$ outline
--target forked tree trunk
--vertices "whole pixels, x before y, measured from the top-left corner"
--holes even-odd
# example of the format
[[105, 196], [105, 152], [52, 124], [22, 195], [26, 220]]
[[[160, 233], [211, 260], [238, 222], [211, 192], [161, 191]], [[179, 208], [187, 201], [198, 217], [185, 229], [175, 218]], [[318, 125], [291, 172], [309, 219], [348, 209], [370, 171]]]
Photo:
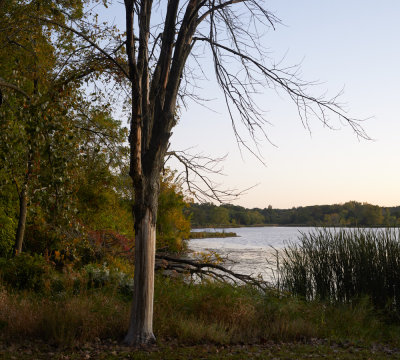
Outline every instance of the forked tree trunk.
[[[192, 37], [196, 28], [200, 0], [191, 0], [187, 2], [187, 7], [180, 29], [176, 37], [176, 23], [180, 0], [168, 0], [164, 30], [161, 37], [161, 45], [159, 58], [154, 70], [149, 60], [149, 42], [151, 23], [152, 0], [135, 1], [125, 0], [126, 18], [126, 47], [129, 69], [129, 78], [132, 84], [132, 117], [130, 133], [130, 174], [133, 180], [135, 201], [134, 211], [135, 221], [135, 256], [134, 295], [129, 330], [124, 342], [130, 345], [143, 345], [155, 340], [152, 329], [154, 286], [154, 276], [156, 224], [160, 173], [164, 164], [164, 157], [167, 150], [172, 128], [175, 124], [176, 103], [184, 66], [191, 49]], [[137, 15], [139, 38], [135, 37], [136, 24], [134, 24], [135, 14]]]
[[26, 221], [27, 215], [27, 201], [28, 203], [27, 194], [27, 185], [25, 184], [22, 189], [21, 192], [19, 199], [19, 207], [20, 209], [17, 229], [16, 233], [15, 250], [15, 254], [19, 254], [22, 252], [22, 248], [25, 230]]
[[[129, 329], [124, 341], [127, 345], [134, 345], [147, 344], [155, 342], [155, 337], [153, 333], [153, 310], [154, 288], [155, 247], [156, 245], [156, 220], [157, 202], [158, 194], [151, 196], [151, 204], [135, 204], [135, 263], [134, 280], [133, 299]], [[141, 201], [139, 196], [138, 200], [135, 195], [136, 201]]]

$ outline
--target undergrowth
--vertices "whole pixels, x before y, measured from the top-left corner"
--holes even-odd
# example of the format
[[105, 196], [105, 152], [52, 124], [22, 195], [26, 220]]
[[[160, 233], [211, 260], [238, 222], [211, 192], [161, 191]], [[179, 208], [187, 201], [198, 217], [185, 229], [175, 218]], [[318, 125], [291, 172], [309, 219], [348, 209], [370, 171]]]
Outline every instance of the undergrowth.
[[[373, 341], [398, 344], [400, 326], [386, 324], [373, 309], [367, 297], [356, 303], [336, 306], [317, 301], [307, 302], [288, 296], [283, 296], [273, 292], [263, 294], [249, 287], [236, 287], [226, 284], [207, 283], [199, 284], [188, 284], [178, 279], [166, 279], [158, 275], [155, 288], [154, 323], [155, 334], [158, 339], [167, 341], [172, 339], [182, 344], [197, 344], [204, 343], [223, 344], [258, 343], [268, 341], [305, 341], [315, 338], [320, 338], [338, 341], [345, 339], [357, 342], [369, 343]], [[18, 339], [41, 339], [53, 344], [65, 346], [73, 346], [100, 339], [122, 340], [128, 325], [131, 296], [120, 292], [117, 286], [108, 285], [83, 289], [79, 292], [65, 291], [49, 296], [29, 290], [19, 291], [12, 291], [2, 287], [0, 291], [0, 335], [4, 341], [14, 341]]]

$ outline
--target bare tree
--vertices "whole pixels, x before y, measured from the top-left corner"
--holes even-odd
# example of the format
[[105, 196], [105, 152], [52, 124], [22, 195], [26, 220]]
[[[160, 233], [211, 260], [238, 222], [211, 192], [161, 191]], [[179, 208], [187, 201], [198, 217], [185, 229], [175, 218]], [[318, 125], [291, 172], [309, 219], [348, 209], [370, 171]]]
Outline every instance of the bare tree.
[[218, 158], [200, 153], [193, 153], [188, 149], [183, 150], [167, 151], [165, 160], [166, 165], [170, 159], [174, 159], [179, 163], [174, 166], [180, 168], [177, 172], [175, 181], [180, 182], [186, 187], [190, 197], [191, 197], [202, 203], [209, 201], [214, 201], [221, 204], [230, 202], [245, 194], [252, 187], [245, 189], [226, 188], [221, 184], [214, 181], [215, 176], [224, 176], [222, 164], [226, 159], [227, 155]]
[[[172, 129], [176, 124], [177, 103], [189, 95], [186, 91], [196, 67], [188, 60], [190, 55], [196, 54], [196, 49], [204, 49], [206, 44], [214, 64], [216, 79], [222, 91], [238, 143], [257, 155], [244, 141], [236, 125], [242, 122], [256, 143], [259, 132], [267, 137], [263, 129], [265, 122], [262, 111], [257, 105], [254, 95], [268, 88], [285, 92], [297, 107], [300, 118], [307, 128], [310, 117], [316, 117], [327, 126], [331, 126], [329, 115], [336, 115], [340, 121], [348, 124], [359, 137], [368, 138], [358, 121], [348, 116], [341, 108], [335, 99], [313, 96], [309, 91], [311, 83], [303, 81], [298, 75], [297, 67], [287, 68], [267, 63], [268, 56], [260, 41], [266, 27], [273, 28], [280, 20], [267, 10], [263, 1], [257, 0], [174, 0], [162, 1], [142, 0], [124, 0], [126, 20], [126, 60], [121, 60], [105, 49], [84, 31], [71, 25], [63, 27], [86, 39], [90, 45], [112, 64], [114, 70], [127, 78], [131, 86], [130, 163], [130, 174], [132, 178], [135, 197], [134, 209], [135, 243], [135, 266], [134, 291], [130, 325], [124, 342], [132, 345], [145, 344], [154, 341], [153, 328], [153, 305], [156, 227], [160, 172], [163, 168], [165, 155], [172, 155], [185, 164], [187, 171], [192, 170], [187, 164], [192, 160], [181, 153], [167, 153]], [[214, 193], [217, 197], [224, 194]]]
[[[307, 124], [310, 115], [314, 115], [325, 124], [329, 125], [328, 113], [333, 113], [346, 121], [359, 136], [366, 137], [358, 122], [346, 115], [333, 99], [318, 98], [308, 94], [307, 89], [310, 84], [299, 79], [291, 69], [281, 69], [265, 65], [256, 26], [273, 26], [278, 20], [257, 0], [190, 0], [186, 1], [170, 0], [164, 4], [165, 8], [160, 10], [162, 2], [125, 0], [128, 66], [132, 89], [132, 116], [130, 137], [131, 155], [131, 175], [134, 183], [135, 199], [134, 211], [136, 236], [134, 296], [129, 330], [125, 340], [129, 344], [147, 343], [154, 340], [152, 325], [154, 274], [155, 234], [159, 188], [159, 176], [167, 150], [172, 128], [175, 124], [175, 114], [180, 87], [189, 55], [197, 44], [204, 42], [209, 45], [214, 63], [216, 78], [223, 92], [238, 142], [247, 147], [236, 129], [235, 120], [237, 115], [254, 139], [257, 130], [262, 128], [264, 120], [252, 96], [260, 83], [283, 89], [297, 105], [301, 119]], [[165, 10], [165, 14], [158, 34], [152, 31], [152, 11]], [[231, 61], [237, 61], [241, 69], [235, 72]]]

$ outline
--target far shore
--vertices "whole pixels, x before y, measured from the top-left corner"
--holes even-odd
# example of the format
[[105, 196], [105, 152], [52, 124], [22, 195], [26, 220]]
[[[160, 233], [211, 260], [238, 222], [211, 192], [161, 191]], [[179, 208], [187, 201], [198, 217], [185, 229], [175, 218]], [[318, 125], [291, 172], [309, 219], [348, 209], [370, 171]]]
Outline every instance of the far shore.
[[334, 226], [332, 225], [310, 224], [262, 224], [242, 225], [238, 225], [228, 224], [226, 225], [219, 225], [197, 226], [192, 226], [192, 230], [205, 229], [223, 229], [238, 228], [261, 227], [319, 227], [324, 228], [322, 227], [329, 228], [391, 228], [396, 227], [396, 228], [400, 227], [400, 226], [393, 226], [371, 225], [338, 225]]

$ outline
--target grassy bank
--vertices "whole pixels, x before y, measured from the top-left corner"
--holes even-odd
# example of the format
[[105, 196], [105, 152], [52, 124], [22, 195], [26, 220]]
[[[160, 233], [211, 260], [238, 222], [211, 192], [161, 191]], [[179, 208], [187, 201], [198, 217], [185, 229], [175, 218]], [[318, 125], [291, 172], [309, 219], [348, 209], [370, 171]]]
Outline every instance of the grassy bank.
[[[156, 283], [154, 327], [157, 338], [161, 341], [174, 341], [183, 345], [206, 344], [223, 345], [264, 343], [268, 341], [310, 341], [315, 338], [366, 344], [381, 342], [395, 346], [400, 345], [400, 328], [396, 325], [389, 325], [375, 312], [366, 299], [351, 305], [333, 305], [320, 302], [306, 302], [289, 296], [281, 297], [273, 292], [263, 294], [248, 287], [235, 287], [210, 283], [190, 285], [178, 280], [174, 280], [157, 277]], [[130, 296], [121, 294], [117, 289], [108, 286], [102, 288], [92, 289], [76, 294], [65, 292], [54, 294], [50, 297], [30, 292], [10, 292], [3, 288], [0, 293], [0, 333], [2, 341], [11, 342], [28, 340], [42, 340], [58, 346], [79, 346], [86, 343], [109, 339], [119, 342], [125, 333], [130, 306]]]
[[[397, 292], [391, 297], [390, 289], [397, 289], [397, 264], [395, 260], [400, 258], [398, 233], [386, 231], [380, 233], [363, 230], [338, 232], [325, 230], [302, 237], [300, 243], [287, 248], [280, 263], [281, 275], [280, 281], [285, 291], [270, 290], [263, 292], [248, 286], [235, 286], [213, 282], [189, 283], [180, 278], [166, 278], [157, 274], [155, 284], [154, 327], [158, 348], [135, 352], [119, 346], [127, 329], [132, 295], [131, 284], [132, 264], [115, 260], [112, 265], [89, 264], [75, 269], [65, 266], [61, 272], [43, 258], [26, 254], [0, 262], [0, 357], [5, 359], [18, 358], [62, 358], [77, 359], [86, 358], [113, 359], [121, 358], [148, 359], [241, 359], [246, 358], [285, 359], [319, 357], [330, 359], [368, 359], [368, 354], [373, 354], [373, 359], [399, 358], [400, 338], [400, 323], [397, 316]], [[382, 308], [372, 290], [389, 297]], [[344, 282], [346, 273], [350, 274], [351, 283]], [[348, 287], [353, 293], [343, 291]]]

